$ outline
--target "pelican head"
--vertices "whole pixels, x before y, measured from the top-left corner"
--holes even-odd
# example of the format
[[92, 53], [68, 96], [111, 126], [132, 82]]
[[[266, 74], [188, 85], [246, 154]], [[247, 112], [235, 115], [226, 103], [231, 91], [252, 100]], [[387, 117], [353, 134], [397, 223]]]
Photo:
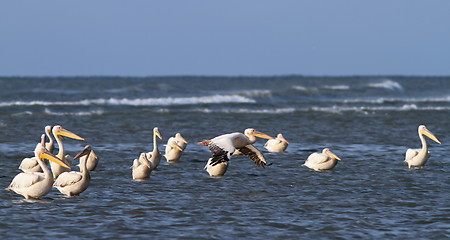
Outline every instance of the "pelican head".
[[153, 132], [153, 134], [157, 136], [159, 139], [163, 139], [162, 136], [159, 131], [158, 127], [154, 127]]
[[68, 137], [76, 140], [80, 140], [84, 141], [85, 139], [63, 128], [59, 125], [53, 127], [52, 131], [55, 136], [59, 136]]
[[51, 126], [47, 126], [45, 127], [45, 131], [47, 134], [51, 134], [52, 132], [52, 127]]
[[139, 159], [140, 161], [141, 159], [144, 161], [142, 161], [147, 167], [151, 169], [152, 168], [146, 154], [145, 153], [141, 153]]
[[89, 146], [91, 145], [86, 145], [85, 148], [74, 157], [73, 160], [77, 159], [83, 156], [88, 156], [92, 150], [93, 149]]
[[178, 140], [183, 142], [187, 144], [188, 142], [182, 137], [180, 133], [176, 133], [175, 138]]
[[331, 151], [329, 148], [324, 148], [322, 152], [322, 153], [327, 155], [331, 157], [332, 158], [334, 158], [338, 160], [341, 160], [337, 155], [332, 152]]
[[289, 144], [290, 144], [289, 141], [288, 142], [280, 132], [277, 136], [277, 138], [282, 140], [283, 141], [284, 141]]
[[434, 134], [427, 129], [425, 125], [420, 125], [418, 128], [419, 135], [424, 135], [436, 142], [440, 144], [442, 143], [436, 138]]
[[37, 157], [39, 157], [39, 159], [47, 159], [63, 167], [70, 169], [70, 167], [60, 159], [48, 151], [47, 150], [43, 145], [42, 143], [38, 143], [36, 146], [36, 147], [34, 152]]
[[246, 135], [249, 135], [261, 138], [268, 139], [274, 139], [274, 138], [264, 133], [257, 131], [256, 130], [252, 128], [249, 128], [244, 131], [245, 136]]

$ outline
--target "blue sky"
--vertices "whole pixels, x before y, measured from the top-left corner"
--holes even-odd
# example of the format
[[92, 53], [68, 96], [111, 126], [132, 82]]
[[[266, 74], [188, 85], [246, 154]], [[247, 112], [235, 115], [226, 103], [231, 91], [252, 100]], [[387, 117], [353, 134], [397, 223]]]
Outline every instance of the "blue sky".
[[110, 75], [133, 76], [190, 75], [278, 75], [292, 74], [313, 75], [450, 75], [450, 1], [442, 0], [419, 1], [415, 0], [382, 0], [374, 1], [352, 0], [271, 0], [186, 1], [116, 0], [42, 1], [3, 1], [0, 5], [0, 76], [71, 76]]

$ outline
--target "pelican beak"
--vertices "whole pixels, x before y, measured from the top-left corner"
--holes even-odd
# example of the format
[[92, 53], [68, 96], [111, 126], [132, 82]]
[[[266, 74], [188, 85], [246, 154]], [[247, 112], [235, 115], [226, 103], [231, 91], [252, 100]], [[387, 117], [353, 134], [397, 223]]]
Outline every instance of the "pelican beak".
[[70, 166], [69, 166], [56, 156], [51, 153], [47, 151], [46, 151], [38, 155], [42, 159], [47, 159], [58, 164], [59, 165], [66, 168], [70, 169]]
[[179, 150], [179, 151], [183, 151], [184, 150], [175, 143], [172, 143], [171, 146]]
[[162, 140], [163, 139], [159, 131], [160, 130], [155, 130], [155, 134], [158, 138]]
[[427, 129], [424, 130], [422, 130], [421, 133], [426, 136], [433, 140], [434, 141], [440, 144], [442, 143], [437, 139], [433, 133], [432, 133]]
[[151, 169], [152, 168], [150, 163], [146, 155], [145, 154], [141, 157], [143, 157], [144, 161], [143, 161], [146, 166]]
[[282, 139], [283, 140], [287, 143], [290, 144], [289, 140], [288, 142], [283, 136]]
[[85, 147], [85, 148], [74, 157], [73, 160], [77, 159], [83, 156], [87, 156], [89, 155], [91, 151], [91, 147], [88, 145], [86, 146]]
[[65, 129], [62, 129], [57, 132], [58, 137], [59, 136], [62, 136], [70, 138], [77, 140], [81, 140], [84, 141], [85, 139]]
[[181, 141], [187, 144], [188, 143], [180, 134], [179, 138]]
[[338, 160], [341, 160], [337, 155], [330, 151], [328, 151], [325, 153], [329, 156]]
[[254, 131], [252, 134], [253, 136], [266, 139], [274, 139], [274, 137], [272, 137], [264, 133], [258, 131]]

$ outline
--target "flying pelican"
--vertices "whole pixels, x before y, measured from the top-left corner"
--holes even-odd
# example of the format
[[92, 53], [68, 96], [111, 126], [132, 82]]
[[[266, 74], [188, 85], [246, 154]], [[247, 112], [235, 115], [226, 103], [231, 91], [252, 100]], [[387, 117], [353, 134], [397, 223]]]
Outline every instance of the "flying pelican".
[[212, 156], [208, 161], [210, 165], [214, 166], [220, 163], [229, 161], [231, 156], [235, 151], [239, 150], [243, 154], [247, 155], [251, 159], [252, 159], [257, 166], [265, 167], [266, 161], [262, 153], [252, 145], [256, 141], [256, 137], [268, 139], [274, 139], [270, 136], [261, 132], [256, 131], [255, 129], [249, 128], [244, 131], [244, 134], [239, 132], [221, 135], [210, 140], [206, 140], [197, 144], [208, 146], [212, 154]]
[[181, 146], [179, 144], [183, 143], [179, 141], [174, 137], [170, 137], [168, 141], [165, 150], [165, 155], [164, 155], [168, 163], [169, 162], [175, 162], [179, 161], [180, 158], [183, 150]]
[[[38, 163], [38, 162], [36, 157], [32, 157], [28, 158], [24, 158], [18, 168], [24, 172], [44, 172]], [[45, 130], [45, 133], [50, 140], [48, 143], [45, 143], [45, 146], [48, 151], [52, 153], [53, 153], [53, 149], [54, 147], [53, 143], [54, 143], [53, 139], [49, 134], [49, 130], [51, 133], [51, 126], [46, 126], [44, 130]]]
[[141, 153], [139, 159], [134, 159], [132, 167], [132, 178], [135, 179], [145, 179], [150, 177], [151, 172], [153, 168], [151, 163], [148, 159], [146, 154], [145, 153]]
[[156, 169], [160, 162], [161, 156], [161, 155], [158, 149], [157, 142], [156, 143], [157, 137], [162, 140], [162, 137], [157, 127], [156, 126], [153, 130], [153, 143], [154, 147], [153, 152], [150, 152], [146, 153], [146, 156], [151, 163], [152, 165], [152, 170]]
[[[62, 193], [70, 197], [78, 195], [87, 189], [90, 183], [90, 174], [87, 168], [87, 157], [91, 152], [92, 150], [88, 144], [84, 149], [73, 158], [74, 160], [80, 157], [80, 172], [74, 171], [66, 172], [62, 172], [55, 181], [53, 185], [55, 187]], [[82, 156], [87, 156], [82, 158]]]
[[283, 136], [280, 132], [275, 139], [270, 139], [265, 143], [264, 148], [265, 148], [270, 152], [285, 152], [285, 149], [288, 147], [289, 143]]
[[227, 170], [229, 164], [228, 161], [224, 161], [216, 164], [214, 165], [211, 164], [212, 158], [210, 158], [204, 168], [208, 172], [211, 177], [219, 177], [224, 175]]
[[99, 159], [98, 155], [91, 149], [87, 155], [80, 156], [80, 163], [84, 160], [82, 159], [87, 159], [86, 162], [87, 170], [92, 171], [94, 171], [97, 165], [98, 165]]
[[180, 133], [176, 133], [175, 138], [177, 141], [178, 139], [178, 144], [177, 144], [182, 150], [186, 150], [185, 149], [188, 143], [181, 135]]
[[38, 199], [47, 194], [51, 190], [53, 182], [53, 177], [45, 163], [43, 161], [44, 158], [61, 165], [63, 167], [71, 169], [70, 167], [54, 155], [46, 150], [44, 146], [45, 144], [45, 136], [43, 133], [41, 143], [37, 144], [34, 152], [38, 162], [43, 171], [44, 172], [36, 172], [20, 173], [14, 177], [11, 183], [6, 189], [11, 190], [23, 196], [27, 199]]
[[323, 153], [312, 153], [307, 159], [304, 164], [306, 166], [317, 171], [324, 170], [330, 170], [334, 168], [340, 158], [332, 152], [331, 152], [329, 148], [324, 148], [322, 152]]
[[434, 141], [440, 144], [442, 143], [435, 137], [435, 135], [428, 130], [425, 125], [420, 125], [418, 128], [418, 134], [422, 144], [422, 148], [420, 149], [408, 149], [406, 152], [405, 160], [404, 161], [408, 163], [408, 167], [411, 168], [417, 167], [421, 169], [422, 168], [423, 168], [428, 159], [430, 155], [429, 151], [428, 150], [426, 141], [423, 135], [427, 136], [428, 137]]
[[[53, 135], [56, 140], [58, 144], [59, 150], [58, 155], [57, 153], [58, 158], [62, 159], [66, 164], [70, 166], [72, 162], [68, 160], [71, 158], [69, 158], [65, 155], [64, 146], [62, 142], [62, 137], [66, 137], [71, 138], [76, 140], [80, 140], [84, 141], [84, 139], [77, 135], [63, 128], [59, 125], [53, 127], [52, 131]], [[65, 168], [63, 168], [59, 165], [50, 162], [50, 166], [52, 170], [54, 180], [55, 179], [63, 172], [65, 172], [70, 171], [70, 167], [69, 169]]]

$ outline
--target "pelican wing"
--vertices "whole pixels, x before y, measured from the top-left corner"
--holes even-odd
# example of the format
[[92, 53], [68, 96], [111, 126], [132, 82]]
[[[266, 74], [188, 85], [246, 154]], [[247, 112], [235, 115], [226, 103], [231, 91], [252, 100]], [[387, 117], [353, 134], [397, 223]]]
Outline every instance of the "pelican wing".
[[14, 177], [14, 178], [8, 188], [8, 189], [21, 188], [26, 188], [31, 186], [36, 183], [45, 179], [45, 177], [44, 173], [34, 172], [30, 172], [32, 173], [20, 173]]
[[210, 150], [212, 154], [212, 158], [210, 158], [208, 162], [210, 165], [214, 166], [222, 162], [228, 162], [231, 154], [227, 151], [225, 150], [221, 147], [212, 142], [208, 145]]
[[241, 152], [245, 155], [246, 155], [251, 159], [252, 159], [257, 166], [261, 166], [264, 168], [266, 164], [266, 161], [262, 153], [256, 148], [252, 145], [251, 144], [249, 145], [245, 145], [247, 146], [237, 149]]
[[37, 160], [36, 157], [31, 157], [33, 158], [24, 158], [21, 163], [19, 167], [19, 169], [24, 171], [30, 169], [31, 169], [39, 165]]
[[332, 159], [328, 156], [328, 155], [320, 153], [314, 153], [310, 155], [307, 160], [309, 162], [312, 164], [316, 165], [317, 164], [321, 164], [326, 162]]
[[413, 158], [419, 154], [420, 149], [408, 149], [406, 152], [405, 157], [405, 161]]
[[63, 187], [67, 186], [72, 185], [78, 182], [82, 179], [82, 176], [80, 172], [70, 171], [72, 172], [65, 172], [61, 173], [55, 181], [53, 185], [54, 186], [59, 187]]

